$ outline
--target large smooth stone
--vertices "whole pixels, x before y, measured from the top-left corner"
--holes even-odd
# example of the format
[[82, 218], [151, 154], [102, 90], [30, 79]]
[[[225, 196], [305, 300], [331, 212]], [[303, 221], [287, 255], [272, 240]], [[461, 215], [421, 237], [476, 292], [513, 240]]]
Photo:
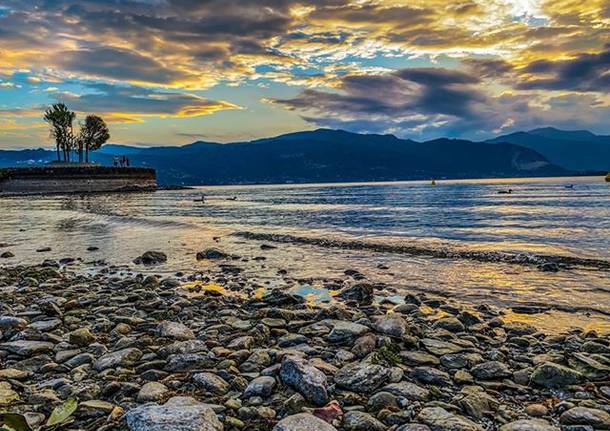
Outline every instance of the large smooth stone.
[[190, 397], [173, 397], [167, 401], [164, 405], [154, 404], [146, 404], [128, 411], [125, 417], [130, 430], [135, 431], [222, 431], [224, 427], [210, 406], [200, 402]]

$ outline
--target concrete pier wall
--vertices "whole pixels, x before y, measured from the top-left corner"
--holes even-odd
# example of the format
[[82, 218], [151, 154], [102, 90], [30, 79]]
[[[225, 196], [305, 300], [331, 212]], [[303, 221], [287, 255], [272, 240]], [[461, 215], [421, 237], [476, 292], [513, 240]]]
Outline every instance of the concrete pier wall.
[[136, 191], [146, 191], [155, 190], [157, 186], [155, 169], [145, 168], [123, 168], [92, 166], [69, 166], [51, 167], [16, 168], [0, 169], [0, 195], [40, 194], [90, 193], [101, 192]]

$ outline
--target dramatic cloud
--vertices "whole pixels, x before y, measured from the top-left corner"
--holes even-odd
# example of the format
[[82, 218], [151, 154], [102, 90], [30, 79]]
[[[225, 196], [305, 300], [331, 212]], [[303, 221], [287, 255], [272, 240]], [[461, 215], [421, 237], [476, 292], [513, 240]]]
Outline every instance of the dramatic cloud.
[[[216, 134], [241, 136], [266, 135], [309, 124], [364, 130], [388, 131], [404, 135], [445, 134], [475, 137], [538, 122], [532, 126], [557, 125], [573, 117], [573, 127], [590, 127], [599, 132], [610, 133], [608, 122], [602, 119], [609, 105], [610, 7], [607, 0], [411, 0], [4, 0], [0, 6], [0, 110], [15, 112], [39, 109], [60, 98], [85, 111], [97, 108], [116, 121], [131, 122], [113, 136], [141, 143], [142, 122], [158, 127], [145, 130], [177, 144], [187, 137], [179, 133], [206, 134], [211, 126]], [[22, 128], [0, 113], [0, 120], [18, 134]], [[215, 121], [195, 124], [192, 119], [214, 114]]]
[[[518, 88], [527, 89], [566, 90], [589, 92], [608, 92], [610, 88], [610, 44], [606, 50], [598, 54], [581, 54], [572, 59], [557, 61], [539, 60], [528, 65], [523, 71], [531, 74], [534, 78], [518, 85]], [[540, 74], [545, 77], [539, 78]]]
[[237, 105], [222, 101], [212, 101], [192, 94], [153, 91], [145, 88], [137, 87], [120, 87], [103, 84], [99, 84], [89, 87], [96, 92], [87, 92], [81, 95], [66, 93], [54, 94], [55, 99], [67, 104], [76, 111], [106, 113], [122, 122], [137, 121], [142, 117], [148, 116], [171, 117], [196, 117], [208, 115], [221, 110], [240, 109]]

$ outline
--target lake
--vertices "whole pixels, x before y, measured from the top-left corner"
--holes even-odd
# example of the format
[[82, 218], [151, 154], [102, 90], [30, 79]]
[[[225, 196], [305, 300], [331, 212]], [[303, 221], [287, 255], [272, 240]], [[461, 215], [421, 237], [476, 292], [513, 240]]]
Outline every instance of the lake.
[[[324, 297], [323, 280], [342, 276], [345, 269], [357, 269], [371, 281], [387, 283], [390, 299], [398, 301], [406, 292], [424, 292], [475, 305], [482, 303], [508, 308], [519, 305], [543, 305], [556, 309], [547, 313], [532, 315], [508, 313], [510, 319], [535, 322], [547, 330], [569, 326], [578, 326], [610, 332], [610, 272], [592, 268], [569, 269], [551, 273], [541, 271], [534, 266], [477, 262], [466, 259], [440, 259], [421, 256], [294, 244], [274, 244], [275, 249], [261, 250], [260, 243], [232, 235], [236, 232], [276, 233], [306, 237], [343, 239], [375, 244], [416, 245], [421, 248], [509, 252], [584, 257], [610, 261], [610, 185], [601, 178], [553, 178], [439, 181], [436, 187], [427, 182], [204, 187], [187, 190], [77, 196], [35, 196], [0, 199], [0, 243], [6, 243], [16, 257], [3, 260], [0, 264], [35, 263], [47, 258], [82, 257], [85, 261], [103, 259], [115, 264], [128, 264], [145, 250], [159, 250], [168, 254], [168, 262], [153, 271], [168, 273], [209, 267], [211, 262], [194, 260], [195, 252], [213, 246], [241, 256], [263, 256], [265, 260], [248, 259], [243, 265], [252, 278], [263, 286], [283, 286], [277, 270], [286, 270], [293, 277], [309, 279], [298, 289]], [[36, 253], [42, 247], [52, 247], [52, 252]], [[202, 196], [206, 197], [205, 203], [194, 201]], [[499, 194], [511, 188], [512, 194]], [[92, 245], [100, 250], [87, 251]]]

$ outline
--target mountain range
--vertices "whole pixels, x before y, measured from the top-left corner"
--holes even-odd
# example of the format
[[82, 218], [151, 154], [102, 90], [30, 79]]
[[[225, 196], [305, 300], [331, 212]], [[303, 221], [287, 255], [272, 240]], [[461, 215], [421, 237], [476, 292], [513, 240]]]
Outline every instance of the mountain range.
[[[224, 144], [200, 141], [180, 147], [138, 147], [108, 144], [93, 155], [93, 160], [103, 164], [112, 164], [113, 155], [128, 155], [133, 166], [150, 166], [157, 169], [159, 183], [178, 185], [266, 183], [336, 182], [345, 181], [380, 181], [445, 178], [513, 177], [567, 175], [574, 171], [610, 169], [610, 137], [598, 136], [586, 131], [562, 131], [557, 129], [545, 128], [502, 136], [483, 142], [443, 138], [424, 142], [400, 139], [392, 135], [359, 134], [344, 131], [324, 129], [286, 134], [271, 138]], [[38, 150], [0, 151], [0, 167], [27, 165], [52, 161], [55, 157], [55, 151]]]

